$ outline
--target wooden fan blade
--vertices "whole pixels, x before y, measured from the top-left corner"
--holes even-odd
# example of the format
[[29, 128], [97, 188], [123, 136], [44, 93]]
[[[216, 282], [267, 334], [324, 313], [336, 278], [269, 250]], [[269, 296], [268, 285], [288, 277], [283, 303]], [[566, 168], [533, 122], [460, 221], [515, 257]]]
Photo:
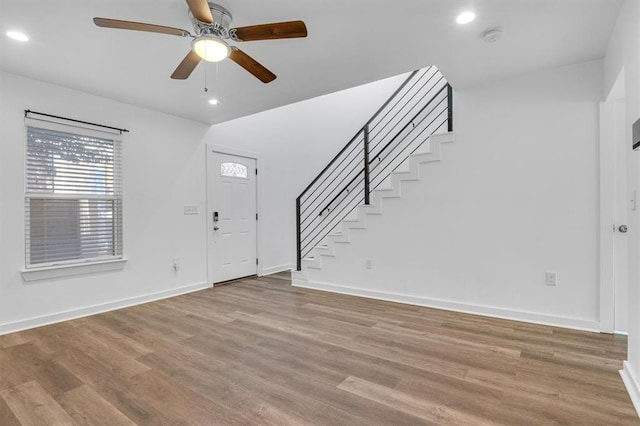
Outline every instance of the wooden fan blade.
[[148, 32], [152, 32], [172, 35], [183, 36], [190, 35], [187, 31], [177, 28], [137, 22], [95, 17], [93, 18], [94, 24], [100, 27], [132, 30]]
[[266, 40], [288, 38], [301, 38], [307, 36], [307, 29], [305, 23], [300, 20], [296, 21], [292, 21], [241, 27], [233, 29], [231, 33], [235, 32], [235, 38], [239, 41], [245, 41]]
[[205, 23], [212, 24], [213, 22], [213, 18], [207, 2], [206, 0], [185, 0], [194, 17], [198, 20]]
[[172, 79], [187, 79], [191, 74], [196, 67], [200, 62], [201, 58], [198, 54], [191, 50], [184, 58], [175, 70], [171, 76]]
[[267, 69], [248, 55], [236, 47], [231, 47], [231, 52], [229, 56], [230, 59], [242, 67], [257, 78], [264, 83], [268, 83], [276, 79], [276, 75]]

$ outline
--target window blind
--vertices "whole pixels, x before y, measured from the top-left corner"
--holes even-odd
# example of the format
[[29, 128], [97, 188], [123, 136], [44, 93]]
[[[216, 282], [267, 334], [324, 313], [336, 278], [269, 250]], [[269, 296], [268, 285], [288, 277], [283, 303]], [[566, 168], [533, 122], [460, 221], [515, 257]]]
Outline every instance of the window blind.
[[122, 164], [120, 135], [114, 134], [27, 118], [25, 168], [25, 232], [26, 268], [72, 263], [98, 261], [122, 257]]

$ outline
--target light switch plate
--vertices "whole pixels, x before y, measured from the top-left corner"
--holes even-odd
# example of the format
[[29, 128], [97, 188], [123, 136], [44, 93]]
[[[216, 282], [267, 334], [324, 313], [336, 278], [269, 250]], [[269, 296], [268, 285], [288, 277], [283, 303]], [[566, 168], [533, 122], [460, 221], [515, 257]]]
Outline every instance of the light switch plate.
[[198, 206], [184, 206], [184, 215], [197, 215], [199, 214], [199, 210]]

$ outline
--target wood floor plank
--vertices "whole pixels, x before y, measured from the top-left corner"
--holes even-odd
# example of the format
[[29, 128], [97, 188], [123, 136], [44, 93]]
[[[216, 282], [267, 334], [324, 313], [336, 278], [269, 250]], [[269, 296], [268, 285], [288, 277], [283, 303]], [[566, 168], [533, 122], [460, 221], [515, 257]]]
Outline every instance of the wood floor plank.
[[136, 424], [118, 410], [87, 385], [79, 387], [61, 394], [55, 399], [71, 417], [77, 425], [88, 426], [117, 425], [127, 426]]
[[0, 391], [31, 381], [33, 378], [31, 374], [20, 364], [15, 362], [15, 360], [7, 350], [0, 348]]
[[0, 391], [0, 397], [2, 397], [20, 423], [25, 426], [39, 426], [47, 424], [63, 426], [71, 426], [75, 424], [72, 419], [56, 401], [35, 381], [31, 381], [24, 384], [16, 386], [12, 388]]
[[132, 384], [136, 394], [151, 404], [166, 408], [186, 419], [187, 423], [199, 425], [214, 423], [224, 424], [239, 423], [243, 420], [241, 414], [228, 409], [206, 395], [200, 394], [177, 382], [160, 371], [151, 370], [139, 375], [132, 379]]
[[128, 357], [134, 358], [151, 352], [152, 350], [126, 335], [122, 334], [115, 330], [90, 318], [84, 318], [80, 320], [82, 325], [82, 333], [89, 334], [94, 338], [104, 343], [103, 346], [108, 346], [110, 349], [115, 350]]
[[0, 398], [0, 425], [5, 426], [20, 426], [20, 422], [13, 413], [5, 401], [1, 396]]
[[638, 424], [637, 415], [633, 416], [626, 414], [610, 412], [606, 407], [598, 405], [585, 405], [578, 408], [576, 405], [568, 404], [560, 398], [539, 395], [524, 397], [518, 394], [509, 394], [505, 396], [503, 403], [509, 409], [520, 412], [525, 412], [530, 417], [535, 418], [538, 423], [553, 424], [573, 424], [577, 425], [588, 424], [608, 425], [627, 424]]
[[[218, 366], [210, 368], [206, 365], [207, 357], [201, 354], [201, 361], [191, 357], [189, 363], [177, 364], [172, 356], [165, 353], [158, 352], [144, 356], [139, 359], [158, 371], [163, 372], [167, 375], [171, 375], [171, 379], [177, 383], [215, 401], [222, 407], [220, 411], [225, 411], [228, 424], [238, 423], [244, 423], [236, 417], [246, 419], [246, 423], [269, 424], [278, 424], [280, 417], [285, 424], [296, 424], [299, 420], [286, 415], [286, 411], [279, 413], [278, 408], [263, 401], [256, 401], [252, 396], [252, 392], [241, 387], [234, 381], [220, 375]], [[236, 416], [235, 422], [229, 421], [229, 417]], [[215, 418], [223, 417], [218, 414]]]
[[395, 407], [403, 411], [421, 418], [433, 424], [442, 425], [453, 425], [466, 424], [487, 425], [492, 423], [471, 415], [452, 409], [445, 404], [439, 403], [416, 397], [363, 380], [356, 377], [350, 376], [338, 386], [338, 388], [384, 405], [391, 407]]
[[[358, 424], [369, 425], [373, 423], [404, 425], [410, 425], [418, 423], [419, 419], [412, 414], [404, 412], [395, 408], [377, 404], [353, 394], [335, 392], [339, 384], [334, 379], [338, 372], [332, 371], [330, 376], [325, 370], [321, 371], [316, 364], [308, 363], [308, 357], [298, 358], [294, 356], [290, 358], [282, 354], [289, 351], [263, 351], [264, 346], [262, 343], [249, 360], [248, 364], [239, 364], [235, 367], [247, 369], [254, 377], [269, 377], [271, 383], [295, 398], [300, 398], [300, 395], [310, 396], [312, 400], [321, 401], [336, 410], [336, 417], [347, 419], [347, 424]], [[265, 388], [263, 383], [259, 388]], [[353, 416], [357, 412], [357, 419]]]
[[4, 335], [0, 336], [0, 348], [6, 348], [21, 344], [28, 343], [29, 339], [25, 333], [14, 333], [12, 334]]
[[14, 368], [19, 368], [27, 374], [31, 380], [36, 380], [50, 395], [54, 396], [59, 393], [64, 392], [82, 385], [82, 382], [69, 371], [54, 360], [52, 355], [46, 353], [30, 342], [4, 349], [11, 358], [11, 362]]
[[503, 405], [502, 403], [505, 391], [481, 384], [460, 379], [435, 374], [431, 374], [427, 381], [424, 377], [407, 378], [394, 388], [395, 390], [419, 399], [426, 399], [434, 403], [440, 403], [469, 416], [477, 416], [495, 424], [518, 425], [529, 424], [528, 417]]
[[72, 339], [67, 338], [58, 342], [57, 350], [57, 354], [64, 358], [72, 357], [78, 354], [84, 354], [90, 357], [96, 365], [101, 365], [108, 371], [114, 374], [124, 377], [131, 377], [144, 372], [149, 369], [142, 364], [137, 362], [133, 357], [126, 355], [119, 351], [117, 345], [111, 346], [108, 341], [104, 341], [80, 328], [74, 335]]
[[157, 401], [148, 398], [136, 387], [135, 376], [122, 375], [113, 371], [111, 367], [100, 362], [81, 352], [68, 352], [58, 361], [72, 371], [109, 403], [131, 420], [140, 425], [153, 424], [187, 424], [187, 419], [179, 415], [169, 406], [164, 405]]

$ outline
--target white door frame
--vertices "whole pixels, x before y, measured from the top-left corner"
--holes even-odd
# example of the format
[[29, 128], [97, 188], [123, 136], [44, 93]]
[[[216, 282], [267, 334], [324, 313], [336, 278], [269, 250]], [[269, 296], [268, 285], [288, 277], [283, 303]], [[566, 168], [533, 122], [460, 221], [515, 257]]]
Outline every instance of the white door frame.
[[[615, 212], [616, 188], [616, 163], [617, 139], [614, 124], [614, 101], [624, 95], [624, 69], [620, 74], [611, 91], [607, 96], [606, 100], [600, 103], [600, 142], [599, 146], [600, 176], [600, 213], [599, 246], [599, 278], [600, 286], [599, 311], [600, 331], [606, 333], [614, 333], [615, 329], [615, 238], [617, 231], [613, 230], [613, 226], [623, 225], [616, 222]], [[625, 175], [617, 178], [627, 179]]]
[[[211, 194], [210, 190], [211, 183], [209, 180], [211, 165], [209, 161], [209, 151], [225, 154], [248, 158], [255, 160], [256, 167], [259, 171], [260, 163], [258, 153], [215, 144], [206, 144], [205, 148], [206, 168], [205, 178], [206, 182], [206, 235], [207, 247], [206, 251], [207, 255], [207, 284], [212, 288], [214, 281], [213, 273], [208, 262], [211, 255], [210, 250], [213, 236], [210, 231], [213, 226], [213, 220], [209, 211], [210, 200]], [[261, 209], [260, 172], [256, 176], [256, 210], [259, 218], [262, 218]], [[262, 259], [261, 237], [260, 237], [262, 228], [260, 219], [258, 219], [256, 229], [256, 251], [258, 259]], [[259, 262], [256, 269], [258, 277], [262, 275], [262, 262]]]

